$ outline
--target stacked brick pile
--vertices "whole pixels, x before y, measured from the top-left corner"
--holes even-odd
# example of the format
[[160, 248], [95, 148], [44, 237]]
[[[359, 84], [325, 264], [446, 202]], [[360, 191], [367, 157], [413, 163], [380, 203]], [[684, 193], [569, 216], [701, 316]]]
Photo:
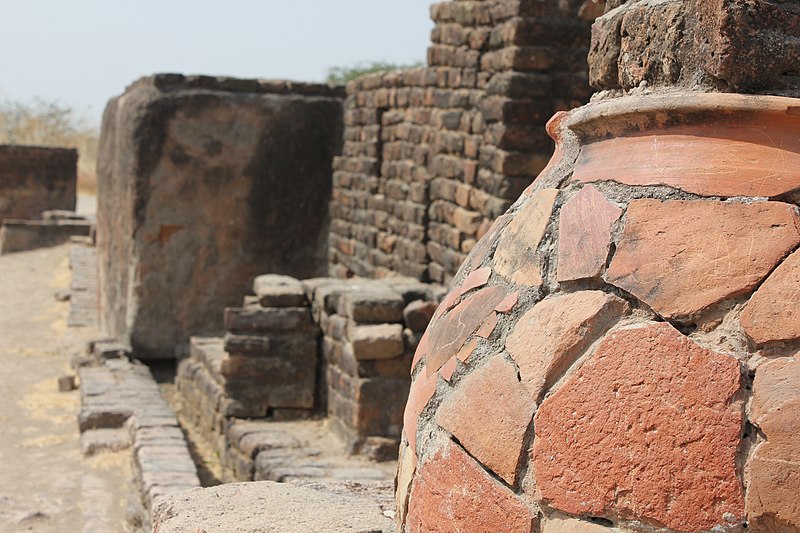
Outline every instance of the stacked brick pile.
[[[440, 286], [425, 284], [406, 277], [383, 280], [318, 278], [301, 281], [285, 276], [267, 275], [254, 279], [254, 296], [245, 297], [245, 307], [225, 309], [227, 333], [224, 338], [192, 338], [191, 356], [179, 363], [176, 381], [184, 421], [219, 453], [226, 480], [313, 478], [349, 476], [360, 479], [385, 479], [387, 473], [357, 459], [332, 459], [357, 452], [374, 460], [383, 461], [396, 457], [413, 353], [443, 291]], [[338, 444], [322, 446], [319, 434], [322, 424]], [[289, 420], [325, 417], [326, 421], [285, 422]]]
[[323, 331], [322, 350], [326, 387], [327, 409], [333, 429], [341, 436], [351, 451], [359, 451], [374, 458], [387, 458], [395, 456], [402, 423], [402, 409], [410, 387], [409, 371], [414, 349], [436, 306], [436, 287], [406, 279], [388, 279], [384, 281], [319, 279], [307, 282], [314, 317]]
[[349, 83], [345, 109], [345, 142], [342, 156], [335, 159], [330, 248], [331, 274], [342, 277], [351, 274], [378, 278], [394, 271], [423, 280], [448, 283], [467, 254], [497, 216], [505, 211], [545, 165], [552, 147], [543, 126], [553, 112], [584, 103], [589, 97], [585, 62], [589, 41], [589, 24], [578, 16], [581, 2], [542, 3], [500, 0], [480, 2], [446, 2], [433, 5], [430, 11], [435, 22], [427, 67], [380, 74], [371, 74]]
[[453, 288], [439, 307], [414, 356], [412, 384], [405, 413], [397, 492], [399, 531], [435, 531], [442, 523], [457, 531], [581, 532], [624, 531], [797, 531], [800, 527], [800, 437], [800, 317], [796, 298], [800, 287], [800, 151], [798, 102], [796, 98], [673, 92], [610, 98], [555, 117], [551, 128], [560, 141], [551, 163], [519, 201], [474, 248]]
[[225, 309], [224, 321], [227, 332], [224, 338], [192, 338], [190, 357], [179, 364], [176, 385], [185, 402], [184, 408], [209, 441], [214, 442], [225, 429], [225, 420], [229, 417], [287, 419], [310, 417], [315, 406], [318, 329], [312, 318], [302, 285], [298, 281], [286, 276], [269, 275], [256, 278], [254, 285], [255, 296], [246, 298], [245, 307]]

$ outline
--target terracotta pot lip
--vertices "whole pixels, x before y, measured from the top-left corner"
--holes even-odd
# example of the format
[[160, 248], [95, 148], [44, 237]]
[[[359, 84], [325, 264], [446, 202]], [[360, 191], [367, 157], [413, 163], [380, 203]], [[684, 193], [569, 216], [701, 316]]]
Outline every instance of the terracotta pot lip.
[[565, 125], [583, 140], [587, 140], [651, 129], [683, 125], [706, 124], [726, 119], [751, 120], [779, 119], [781, 123], [788, 121], [800, 126], [800, 98], [760, 95], [749, 95], [734, 93], [706, 93], [683, 91], [626, 96], [589, 104], [571, 111]]

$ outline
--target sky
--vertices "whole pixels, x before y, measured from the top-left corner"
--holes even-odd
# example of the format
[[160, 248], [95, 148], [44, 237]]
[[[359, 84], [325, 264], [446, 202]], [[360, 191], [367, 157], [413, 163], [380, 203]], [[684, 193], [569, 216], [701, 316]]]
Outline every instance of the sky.
[[304, 81], [323, 81], [329, 67], [353, 65], [360, 62], [385, 61], [402, 64], [424, 62], [431, 26], [428, 10], [431, 0], [1, 0], [3, 24], [0, 33], [0, 100], [31, 101], [35, 96], [69, 105], [93, 124], [98, 124], [106, 101], [138, 78], [158, 71]]

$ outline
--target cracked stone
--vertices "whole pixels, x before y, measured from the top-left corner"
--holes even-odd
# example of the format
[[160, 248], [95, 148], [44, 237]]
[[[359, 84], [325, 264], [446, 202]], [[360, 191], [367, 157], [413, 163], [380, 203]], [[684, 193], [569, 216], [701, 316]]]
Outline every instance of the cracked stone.
[[608, 282], [629, 292], [646, 303], [664, 318], [678, 320], [688, 319], [723, 299], [747, 293], [755, 288], [785, 256], [800, 244], [800, 223], [794, 206], [778, 202], [761, 202], [745, 204], [716, 201], [663, 201], [645, 199], [632, 201], [628, 207], [624, 229], [606, 276]]
[[612, 240], [611, 231], [612, 225], [622, 215], [622, 210], [611, 203], [594, 187], [588, 185], [583, 188], [561, 208], [559, 215], [559, 228], [557, 282], [598, 277], [604, 269]]
[[609, 333], [595, 352], [555, 393], [544, 400], [535, 417], [535, 436], [532, 454], [536, 482], [542, 499], [555, 509], [572, 514], [652, 521], [678, 531], [706, 530], [743, 521], [744, 515], [742, 488], [737, 475], [736, 458], [742, 426], [742, 407], [733, 397], [740, 390], [740, 369], [737, 359], [702, 348], [666, 323], [647, 323]]
[[449, 441], [420, 467], [414, 481], [408, 508], [407, 531], [416, 532], [434, 532], [441, 533], [453, 531], [477, 532], [482, 531], [510, 531], [521, 533], [532, 532], [537, 520], [534, 513], [510, 490], [492, 478], [470, 457], [454, 443]]
[[436, 423], [454, 435], [469, 453], [511, 485], [516, 483], [516, 470], [524, 444], [525, 435], [534, 412], [535, 402], [523, 385], [519, 381], [514, 366], [497, 355], [486, 365], [477, 369], [463, 378], [452, 393], [443, 401], [436, 414]]
[[538, 303], [521, 317], [506, 339], [506, 348], [518, 366], [522, 382], [537, 402], [546, 390], [552, 385], [583, 352], [593, 342], [609, 329], [626, 312], [627, 304], [618, 297], [598, 291], [581, 291], [574, 293], [552, 297]]
[[800, 274], [800, 249], [783, 261], [753, 295], [745, 307], [740, 319], [744, 331], [752, 340], [758, 344], [775, 341], [786, 341], [800, 339]]

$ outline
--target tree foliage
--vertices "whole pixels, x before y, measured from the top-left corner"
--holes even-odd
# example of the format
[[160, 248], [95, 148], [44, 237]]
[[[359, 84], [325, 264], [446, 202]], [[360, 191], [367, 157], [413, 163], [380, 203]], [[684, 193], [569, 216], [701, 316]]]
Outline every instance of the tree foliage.
[[382, 61], [376, 61], [374, 62], [364, 62], [346, 66], [330, 67], [327, 72], [327, 82], [331, 83], [342, 84], [357, 78], [363, 75], [371, 73], [407, 69], [422, 66], [421, 62], [409, 64], [399, 64]]
[[87, 124], [86, 119], [72, 108], [58, 101], [49, 101], [38, 97], [29, 102], [5, 99], [0, 101], [0, 144], [51, 146], [77, 148], [79, 153], [78, 171], [79, 183], [83, 189], [92, 189], [96, 181], [95, 172], [98, 144], [98, 129]]

